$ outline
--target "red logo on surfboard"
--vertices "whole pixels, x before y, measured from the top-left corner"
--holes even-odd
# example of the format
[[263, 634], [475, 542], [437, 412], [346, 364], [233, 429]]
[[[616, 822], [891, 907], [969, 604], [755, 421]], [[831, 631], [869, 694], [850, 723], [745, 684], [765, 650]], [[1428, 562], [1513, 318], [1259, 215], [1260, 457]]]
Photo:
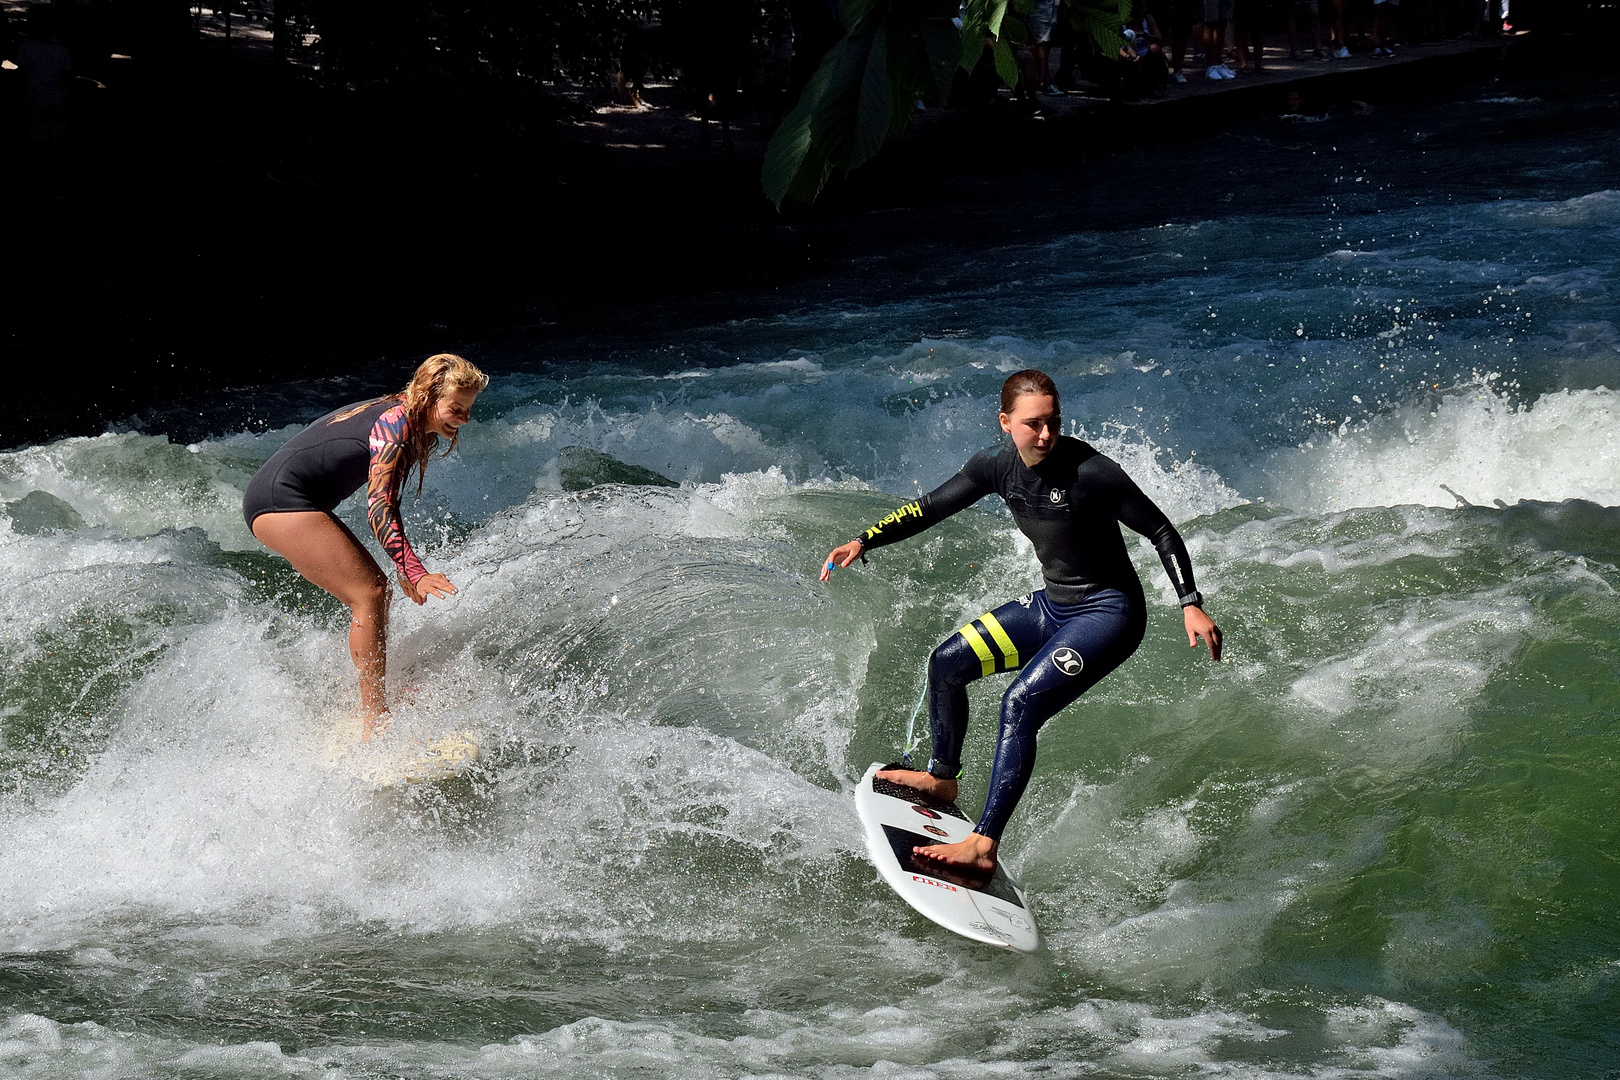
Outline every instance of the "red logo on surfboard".
[[941, 888], [951, 892], [959, 891], [956, 886], [919, 875], [913, 874], [912, 876], [914, 881]]

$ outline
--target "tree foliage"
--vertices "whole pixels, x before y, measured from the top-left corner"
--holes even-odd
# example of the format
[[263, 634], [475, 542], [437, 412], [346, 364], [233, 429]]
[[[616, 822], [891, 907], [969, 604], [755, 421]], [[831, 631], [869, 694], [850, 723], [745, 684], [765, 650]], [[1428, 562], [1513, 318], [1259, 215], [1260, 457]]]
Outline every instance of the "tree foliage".
[[[1017, 85], [1019, 72], [1014, 50], [1031, 41], [1025, 19], [1035, 0], [887, 0], [842, 0], [846, 35], [827, 55], [767, 147], [762, 176], [764, 192], [778, 208], [785, 200], [812, 202], [835, 171], [855, 169], [875, 156], [886, 142], [903, 134], [919, 102], [933, 107], [946, 103], [957, 69], [970, 74], [989, 50], [998, 77], [1008, 88]], [[1071, 26], [1105, 56], [1115, 55], [1123, 42], [1121, 29], [1130, 16], [1132, 0], [1078, 0], [1067, 5]], [[961, 12], [960, 30], [953, 20]]]
[[847, 35], [829, 51], [767, 146], [762, 179], [767, 194], [778, 207], [785, 198], [812, 202], [835, 168], [855, 168], [875, 155], [887, 140], [903, 133], [918, 100], [940, 105], [947, 96], [961, 50], [959, 35], [952, 21], [958, 8], [955, 0], [845, 0], [841, 8]]

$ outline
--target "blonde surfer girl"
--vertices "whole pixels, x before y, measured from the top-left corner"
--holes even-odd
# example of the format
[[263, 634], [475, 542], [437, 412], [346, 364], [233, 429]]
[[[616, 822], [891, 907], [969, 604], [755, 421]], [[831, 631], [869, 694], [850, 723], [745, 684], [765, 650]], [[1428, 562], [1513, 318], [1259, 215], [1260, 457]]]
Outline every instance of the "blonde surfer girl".
[[282, 446], [253, 476], [244, 495], [243, 515], [256, 538], [284, 558], [305, 578], [345, 604], [350, 611], [349, 649], [358, 674], [363, 719], [362, 738], [370, 738], [387, 709], [385, 692], [387, 620], [390, 592], [387, 576], [359, 540], [332, 512], [342, 501], [365, 484], [370, 528], [396, 568], [403, 593], [420, 606], [430, 597], [446, 598], [458, 590], [444, 575], [427, 571], [406, 539], [399, 511], [400, 494], [408, 473], [415, 468], [419, 494], [428, 460], [441, 438], [447, 440], [444, 455], [454, 448], [478, 393], [488, 385], [488, 377], [467, 360], [452, 354], [437, 354], [422, 362], [403, 392], [342, 407], [317, 420]]

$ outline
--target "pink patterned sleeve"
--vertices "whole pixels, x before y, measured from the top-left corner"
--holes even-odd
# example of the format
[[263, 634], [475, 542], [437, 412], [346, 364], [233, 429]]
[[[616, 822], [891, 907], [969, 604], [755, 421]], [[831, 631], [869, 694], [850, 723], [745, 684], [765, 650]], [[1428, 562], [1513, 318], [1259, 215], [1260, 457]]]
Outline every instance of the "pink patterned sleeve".
[[368, 521], [378, 541], [404, 577], [414, 586], [427, 572], [406, 539], [399, 511], [400, 490], [406, 469], [405, 462], [410, 431], [405, 409], [403, 403], [383, 413], [374, 424], [369, 435]]

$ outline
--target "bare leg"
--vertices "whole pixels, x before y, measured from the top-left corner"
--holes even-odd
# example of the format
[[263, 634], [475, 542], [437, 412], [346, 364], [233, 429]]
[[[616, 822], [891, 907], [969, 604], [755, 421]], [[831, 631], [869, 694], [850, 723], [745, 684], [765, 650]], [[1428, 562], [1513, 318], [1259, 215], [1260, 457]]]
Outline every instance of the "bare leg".
[[272, 550], [286, 558], [303, 577], [343, 602], [351, 611], [349, 649], [357, 671], [364, 717], [362, 740], [372, 737], [378, 718], [387, 712], [385, 692], [387, 615], [390, 592], [388, 578], [352, 533], [331, 515], [316, 511], [262, 513], [252, 525], [254, 535]]

